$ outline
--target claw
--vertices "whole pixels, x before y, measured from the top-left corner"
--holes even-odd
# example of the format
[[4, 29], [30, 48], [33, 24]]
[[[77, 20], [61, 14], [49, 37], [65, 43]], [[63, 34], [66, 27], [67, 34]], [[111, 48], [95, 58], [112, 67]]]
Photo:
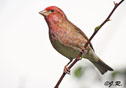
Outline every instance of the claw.
[[71, 75], [70, 74], [70, 70], [67, 66], [67, 64], [64, 68], [64, 73]]
[[67, 63], [68, 64], [64, 66], [64, 73], [71, 75], [70, 74], [70, 68], [69, 70], [68, 66], [72, 61], [74, 59], [69, 59], [71, 60]]

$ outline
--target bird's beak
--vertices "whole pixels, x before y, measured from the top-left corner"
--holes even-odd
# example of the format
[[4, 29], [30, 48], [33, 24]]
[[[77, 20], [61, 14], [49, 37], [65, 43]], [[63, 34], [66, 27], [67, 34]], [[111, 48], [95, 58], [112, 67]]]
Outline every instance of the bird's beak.
[[38, 13], [44, 16], [48, 16], [49, 14], [49, 12], [47, 10], [43, 10]]

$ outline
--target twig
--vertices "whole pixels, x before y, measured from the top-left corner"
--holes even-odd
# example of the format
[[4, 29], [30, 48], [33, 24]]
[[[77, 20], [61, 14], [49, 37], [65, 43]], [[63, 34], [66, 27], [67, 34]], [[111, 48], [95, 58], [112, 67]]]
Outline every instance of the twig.
[[[82, 51], [85, 51], [85, 49], [93, 38], [96, 34], [106, 22], [110, 21], [110, 17], [111, 17], [113, 13], [116, 9], [124, 0], [122, 0], [118, 3], [115, 3], [114, 1], [114, 7], [108, 16], [100, 25], [96, 27], [94, 32], [90, 38], [89, 39], [84, 46], [84, 50]], [[68, 68], [71, 69], [72, 68], [74, 64], [76, 64], [79, 59], [83, 53], [81, 52], [80, 52], [76, 59], [70, 64]], [[54, 88], [58, 88], [59, 85], [65, 76], [67, 74], [63, 72], [63, 73], [57, 83]]]

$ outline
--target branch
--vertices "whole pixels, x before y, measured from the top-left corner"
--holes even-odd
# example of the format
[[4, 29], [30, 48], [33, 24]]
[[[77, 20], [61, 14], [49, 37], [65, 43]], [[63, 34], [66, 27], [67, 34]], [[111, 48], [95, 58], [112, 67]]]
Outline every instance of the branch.
[[[87, 47], [90, 42], [94, 37], [96, 34], [106, 22], [110, 21], [110, 18], [116, 9], [124, 0], [121, 0], [119, 3], [115, 3], [114, 1], [114, 7], [108, 16], [100, 25], [96, 27], [94, 32], [87, 42], [86, 43], [84, 47], [84, 48], [83, 52], [84, 52], [86, 47]], [[78, 60], [79, 60], [83, 53], [82, 52], [80, 52], [74, 61], [70, 64], [68, 68], [71, 69], [72, 68], [74, 64], [76, 64]], [[64, 71], [57, 83], [54, 88], [58, 88], [59, 85], [65, 76], [66, 74]]]

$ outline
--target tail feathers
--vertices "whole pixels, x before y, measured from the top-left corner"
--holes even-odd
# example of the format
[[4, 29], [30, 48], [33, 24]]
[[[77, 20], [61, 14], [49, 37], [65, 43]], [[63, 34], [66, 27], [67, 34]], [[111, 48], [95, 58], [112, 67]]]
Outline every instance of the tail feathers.
[[101, 73], [102, 74], [103, 74], [108, 71], [113, 71], [113, 69], [106, 64], [101, 60], [100, 59], [96, 62], [92, 61], [92, 62], [98, 69]]

